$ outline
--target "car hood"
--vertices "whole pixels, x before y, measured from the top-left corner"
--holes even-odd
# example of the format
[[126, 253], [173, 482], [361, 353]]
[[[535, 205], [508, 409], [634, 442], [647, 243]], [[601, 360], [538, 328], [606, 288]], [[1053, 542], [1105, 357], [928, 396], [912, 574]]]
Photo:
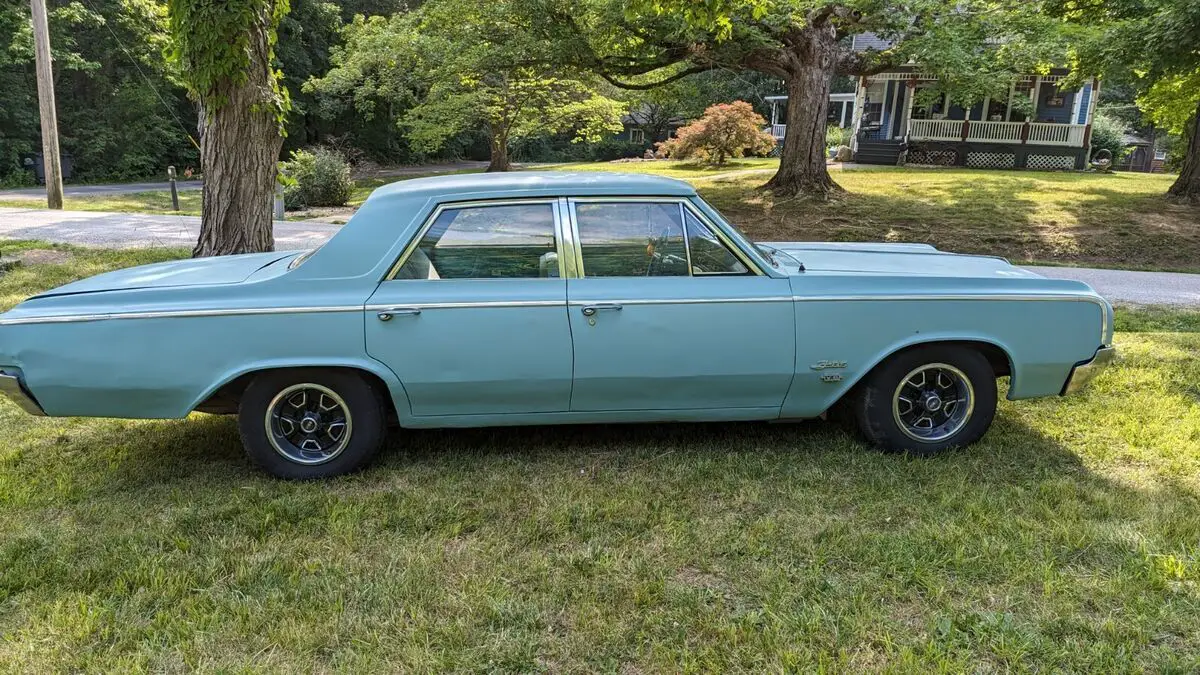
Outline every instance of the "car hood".
[[37, 296], [31, 299], [108, 291], [204, 285], [223, 285], [240, 283], [257, 271], [277, 261], [294, 256], [296, 252], [235, 255], [173, 261], [146, 265], [109, 272], [67, 284]]
[[1042, 278], [1037, 274], [1014, 266], [1002, 258], [942, 252], [927, 244], [879, 244], [863, 243], [763, 242], [762, 245], [773, 248], [792, 259], [783, 261], [793, 273], [800, 273], [801, 267], [805, 273], [852, 274], [867, 275], [1002, 278]]

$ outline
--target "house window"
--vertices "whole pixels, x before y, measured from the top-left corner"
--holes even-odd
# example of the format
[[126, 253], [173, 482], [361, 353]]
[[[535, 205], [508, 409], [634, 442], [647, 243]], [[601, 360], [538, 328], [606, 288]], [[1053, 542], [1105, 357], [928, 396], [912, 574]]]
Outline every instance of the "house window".
[[1164, 150], [1156, 150], [1154, 154], [1154, 159], [1156, 160], [1163, 161], [1167, 159], [1167, 152]]
[[645, 144], [645, 133], [643, 129], [637, 128], [632, 128], [630, 131], [630, 142], [638, 144]]

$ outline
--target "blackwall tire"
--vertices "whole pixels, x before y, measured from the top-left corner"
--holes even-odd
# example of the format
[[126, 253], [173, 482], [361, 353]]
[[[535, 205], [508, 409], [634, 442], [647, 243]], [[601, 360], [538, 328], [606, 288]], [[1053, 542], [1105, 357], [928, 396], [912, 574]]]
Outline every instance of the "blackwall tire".
[[276, 477], [297, 480], [324, 478], [358, 471], [375, 459], [381, 449], [386, 433], [386, 407], [381, 393], [361, 376], [349, 370], [312, 368], [267, 371], [255, 378], [244, 392], [239, 405], [239, 426], [246, 453], [254, 464]]
[[909, 349], [890, 358], [875, 369], [862, 383], [853, 402], [854, 417], [859, 428], [869, 442], [886, 451], [928, 456], [956, 447], [965, 447], [979, 440], [991, 426], [997, 405], [995, 374], [987, 358], [977, 351], [963, 345], [939, 345], [934, 344]]

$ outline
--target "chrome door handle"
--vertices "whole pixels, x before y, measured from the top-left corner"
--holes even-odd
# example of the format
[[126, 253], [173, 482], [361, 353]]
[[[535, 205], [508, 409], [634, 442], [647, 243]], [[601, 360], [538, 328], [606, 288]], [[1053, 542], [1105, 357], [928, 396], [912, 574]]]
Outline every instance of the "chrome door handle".
[[398, 315], [403, 316], [415, 316], [421, 314], [421, 309], [412, 307], [391, 307], [380, 310], [377, 314], [378, 319], [385, 322], [390, 321], [393, 317]]
[[599, 311], [619, 311], [622, 309], [622, 305], [613, 303], [601, 303], [597, 304], [589, 305], [583, 307], [581, 311], [584, 316], [592, 317]]

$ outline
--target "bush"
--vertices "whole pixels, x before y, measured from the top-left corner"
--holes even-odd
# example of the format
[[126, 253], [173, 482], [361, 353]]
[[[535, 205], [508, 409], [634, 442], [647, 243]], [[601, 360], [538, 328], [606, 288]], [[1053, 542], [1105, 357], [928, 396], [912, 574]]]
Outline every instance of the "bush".
[[700, 119], [678, 130], [674, 138], [659, 144], [659, 151], [667, 157], [682, 159], [693, 158], [719, 165], [731, 157], [741, 157], [746, 154], [755, 155], [766, 155], [777, 145], [775, 139], [764, 130], [766, 119], [754, 112], [751, 105], [743, 101], [736, 101], [729, 104], [718, 104], [707, 108]]
[[310, 151], [296, 150], [291, 153], [290, 159], [279, 164], [284, 186], [284, 202], [287, 209], [327, 206], [344, 206], [351, 197], [354, 185], [351, 176], [351, 167], [342, 155], [332, 149], [318, 147]]
[[826, 148], [837, 148], [841, 146], [849, 144], [850, 136], [850, 130], [842, 128], [836, 125], [830, 125], [827, 127], [826, 140]]
[[1102, 148], [1110, 152], [1114, 164], [1118, 163], [1127, 151], [1124, 140], [1125, 125], [1118, 120], [1102, 113], [1097, 113], [1094, 118], [1090, 143], [1091, 147], [1091, 156], [1095, 157]]
[[619, 139], [605, 139], [592, 144], [589, 147], [591, 159], [595, 161], [609, 161], [620, 159], [642, 157], [650, 145], [639, 143], [635, 143]]

